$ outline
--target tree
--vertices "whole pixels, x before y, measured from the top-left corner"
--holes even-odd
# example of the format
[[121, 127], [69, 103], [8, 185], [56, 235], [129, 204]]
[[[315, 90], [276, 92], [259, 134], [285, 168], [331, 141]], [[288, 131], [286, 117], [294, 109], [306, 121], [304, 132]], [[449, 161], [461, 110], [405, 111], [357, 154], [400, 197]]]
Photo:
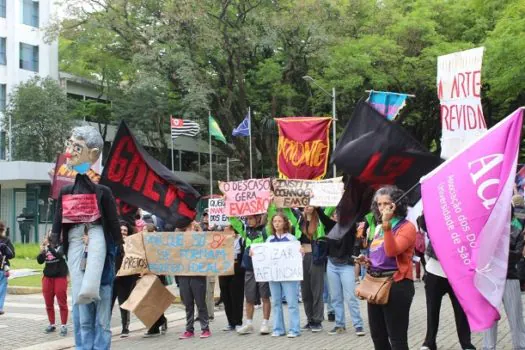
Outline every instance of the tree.
[[12, 135], [11, 134], [13, 150], [12, 160], [38, 161], [53, 162], [56, 158], [56, 153], [63, 150], [66, 137], [70, 131], [72, 120], [68, 112], [68, 100], [66, 94], [56, 81], [51, 78], [41, 78], [37, 76], [18, 85], [10, 96], [10, 101], [6, 111], [6, 118], [3, 118], [3, 127], [9, 130], [9, 119], [11, 123]]

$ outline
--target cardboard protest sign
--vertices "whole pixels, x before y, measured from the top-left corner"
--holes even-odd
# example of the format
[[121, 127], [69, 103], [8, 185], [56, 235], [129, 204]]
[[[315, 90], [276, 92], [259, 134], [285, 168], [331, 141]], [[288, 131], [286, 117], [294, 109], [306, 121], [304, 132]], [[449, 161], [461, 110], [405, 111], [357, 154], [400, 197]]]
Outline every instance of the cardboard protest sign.
[[225, 209], [224, 213], [228, 216], [233, 216], [238, 217], [259, 214], [266, 213], [270, 203], [271, 187], [269, 178], [263, 179], [253, 179], [229, 182], [219, 182], [219, 188], [225, 196]]
[[341, 181], [340, 183], [317, 183], [313, 184], [311, 191], [312, 191], [312, 196], [310, 199], [310, 206], [325, 207], [337, 206], [342, 197], [344, 190], [344, 185]]
[[458, 52], [438, 57], [437, 68], [437, 81], [438, 97], [440, 101], [442, 132], [441, 146], [442, 148], [441, 157], [447, 159], [459, 152], [467, 145], [480, 136], [488, 129], [484, 118], [480, 96], [481, 86], [481, 72], [484, 47]]
[[255, 278], [257, 282], [277, 281], [303, 281], [303, 274], [302, 255], [300, 251], [300, 242], [296, 241], [292, 242], [267, 243], [257, 244], [252, 244], [251, 249], [253, 253], [252, 259], [254, 270]]
[[277, 208], [293, 208], [304, 207], [310, 205], [310, 198], [312, 193], [312, 189], [315, 184], [324, 183], [328, 184], [330, 186], [334, 184], [341, 183], [342, 185], [342, 177], [317, 181], [313, 180], [281, 179], [272, 179], [273, 191], [273, 201]]
[[122, 264], [116, 276], [124, 276], [137, 274], [148, 273], [149, 272], [145, 249], [144, 250], [143, 233], [141, 232], [129, 236], [124, 238], [124, 255], [123, 259]]
[[234, 261], [234, 235], [230, 233], [220, 232], [163, 232], [161, 233], [150, 233], [144, 234], [144, 244], [149, 270], [156, 275], [198, 275], [202, 276], [215, 275], [229, 275], [233, 274]]
[[143, 323], [147, 329], [151, 328], [165, 311], [172, 303], [175, 297], [162, 283], [158, 277], [152, 274], [148, 274], [140, 278], [133, 289], [131, 294], [124, 304], [121, 305], [121, 308], [133, 312]]
[[209, 227], [221, 226], [223, 227], [229, 225], [228, 217], [224, 213], [225, 207], [224, 198], [210, 198], [208, 201], [208, 213]]

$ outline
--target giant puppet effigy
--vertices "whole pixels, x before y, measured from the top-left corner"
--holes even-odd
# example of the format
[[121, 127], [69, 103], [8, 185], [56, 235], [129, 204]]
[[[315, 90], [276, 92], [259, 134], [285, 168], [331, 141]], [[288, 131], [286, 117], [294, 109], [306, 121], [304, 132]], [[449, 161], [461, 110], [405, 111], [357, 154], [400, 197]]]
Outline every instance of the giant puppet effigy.
[[[81, 343], [84, 348], [90, 348], [98, 341], [110, 341], [109, 317], [102, 317], [109, 312], [111, 301], [111, 286], [114, 276], [114, 247], [122, 241], [121, 237], [116, 204], [111, 191], [108, 187], [93, 182], [87, 173], [93, 164], [99, 158], [103, 145], [103, 140], [97, 129], [91, 126], [83, 126], [74, 128], [65, 143], [65, 153], [68, 167], [77, 172], [74, 183], [61, 189], [57, 202], [51, 238], [52, 244], [61, 245], [67, 257], [72, 287], [73, 314], [75, 331], [75, 341], [78, 347]], [[102, 332], [101, 337], [93, 334]], [[102, 313], [98, 318], [96, 312]], [[101, 322], [94, 322], [97, 318]]]

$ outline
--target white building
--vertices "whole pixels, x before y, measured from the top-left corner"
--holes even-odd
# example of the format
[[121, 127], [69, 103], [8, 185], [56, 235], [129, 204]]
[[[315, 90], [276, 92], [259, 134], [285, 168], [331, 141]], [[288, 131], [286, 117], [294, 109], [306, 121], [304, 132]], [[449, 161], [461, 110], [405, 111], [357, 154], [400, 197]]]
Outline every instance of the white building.
[[[45, 28], [55, 10], [54, 0], [0, 0], [0, 109], [3, 110], [8, 102], [8, 97], [13, 88], [18, 84], [36, 75], [44, 77], [48, 75], [58, 80], [58, 41], [46, 43], [44, 39], [45, 35]], [[5, 130], [0, 133], [0, 159], [6, 159], [5, 148]]]

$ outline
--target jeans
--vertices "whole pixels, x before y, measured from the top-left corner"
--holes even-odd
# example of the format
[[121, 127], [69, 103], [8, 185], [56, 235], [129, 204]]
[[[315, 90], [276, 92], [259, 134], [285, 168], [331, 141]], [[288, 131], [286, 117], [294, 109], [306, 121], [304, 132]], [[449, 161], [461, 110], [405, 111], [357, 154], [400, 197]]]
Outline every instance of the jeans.
[[336, 327], [346, 327], [344, 304], [348, 305], [351, 318], [354, 328], [363, 328], [363, 321], [360, 314], [360, 306], [359, 301], [355, 295], [355, 288], [354, 265], [335, 265], [328, 259], [327, 272], [328, 281], [332, 305], [335, 312], [335, 317]]
[[[76, 350], [109, 349], [111, 345], [111, 336], [110, 325], [111, 317], [112, 285], [100, 285], [106, 252], [106, 244], [102, 227], [98, 225], [88, 225], [89, 245], [88, 258], [85, 272], [81, 270], [81, 261], [83, 256], [84, 246], [82, 239], [84, 232], [84, 225], [76, 225], [71, 228], [69, 232], [68, 267], [71, 276], [74, 330]], [[79, 296], [82, 290], [85, 294], [83, 300]], [[94, 290], [96, 285], [96, 293]]]
[[409, 317], [410, 309], [415, 292], [413, 280], [404, 279], [400, 281], [392, 283], [388, 303], [384, 305], [368, 304], [368, 317], [371, 335], [374, 345], [374, 350], [409, 350], [408, 343], [408, 335]]
[[274, 318], [273, 332], [282, 335], [286, 334], [285, 324], [284, 320], [282, 300], [283, 295], [286, 297], [289, 316], [289, 332], [300, 336], [300, 316], [298, 304], [298, 290], [299, 284], [295, 281], [287, 281], [285, 282], [269, 282], [272, 301], [272, 311]]
[[334, 309], [332, 304], [328, 283], [327, 273], [325, 271], [324, 276], [324, 285], [323, 298], [323, 302], [326, 307], [327, 313], [331, 314], [334, 313]]
[[0, 270], [0, 311], [3, 311], [4, 304], [7, 291], [7, 287], [8, 281], [7, 277], [5, 276], [5, 272], [6, 271]]

